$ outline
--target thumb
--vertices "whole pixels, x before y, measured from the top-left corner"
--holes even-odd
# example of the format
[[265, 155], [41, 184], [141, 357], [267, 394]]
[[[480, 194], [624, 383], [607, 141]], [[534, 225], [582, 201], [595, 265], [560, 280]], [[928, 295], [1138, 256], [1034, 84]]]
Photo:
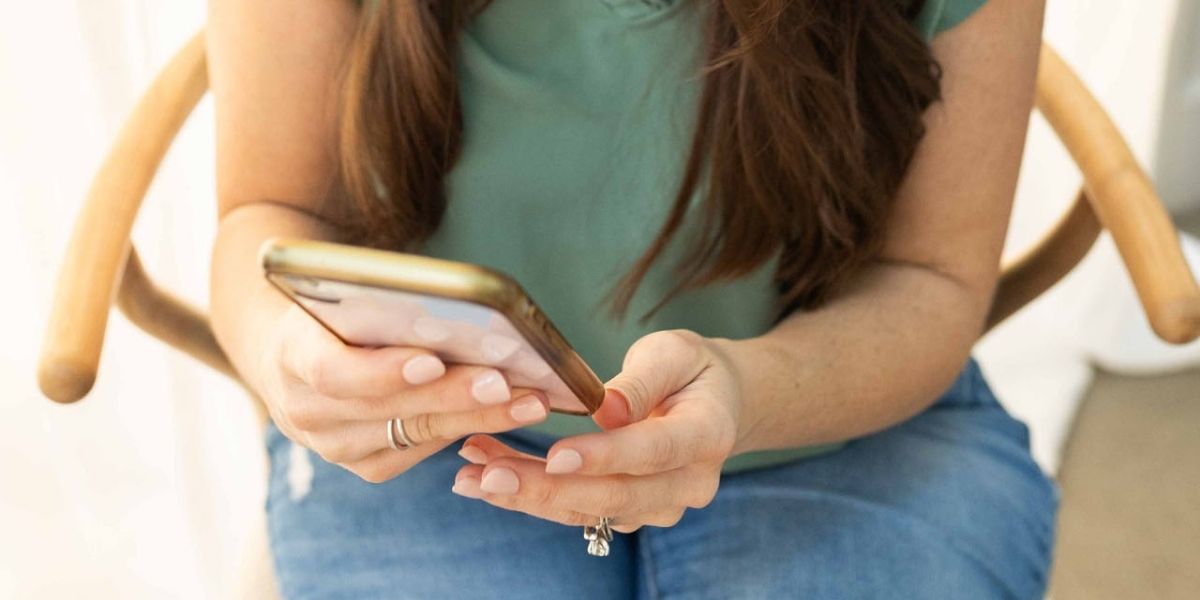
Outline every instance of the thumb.
[[632, 345], [626, 355], [621, 372], [606, 383], [606, 392], [601, 406], [593, 416], [596, 423], [605, 430], [626, 425], [644, 419], [663, 401], [693, 381], [705, 367], [702, 337], [691, 331], [659, 331], [643, 337]]

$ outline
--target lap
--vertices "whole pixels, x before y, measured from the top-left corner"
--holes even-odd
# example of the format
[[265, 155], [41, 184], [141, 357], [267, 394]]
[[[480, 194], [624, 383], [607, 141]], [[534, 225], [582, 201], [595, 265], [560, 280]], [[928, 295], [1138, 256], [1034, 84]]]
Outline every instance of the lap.
[[997, 405], [973, 364], [932, 409], [890, 430], [850, 443], [837, 453], [783, 466], [725, 476], [714, 503], [702, 511], [690, 511], [676, 528], [648, 530], [641, 540], [642, 563], [650, 563], [655, 598], [722, 598], [735, 589], [739, 598], [809, 598], [1041, 598], [1046, 585], [1058, 494], [1029, 456], [1026, 430]]
[[[273, 551], [282, 590], [287, 597], [492, 598], [553, 598], [579, 595], [602, 598], [652, 597], [656, 598], [1039, 597], [1044, 587], [1052, 534], [1056, 493], [1029, 456], [1024, 428], [998, 407], [972, 364], [935, 407], [894, 428], [849, 444], [833, 454], [755, 471], [726, 475], [715, 500], [707, 509], [690, 511], [676, 527], [619, 535], [608, 559], [587, 557], [579, 531], [452, 495], [449, 490], [461, 461], [452, 451], [442, 452], [387, 484], [371, 485], [307, 452], [298, 452], [272, 427], [270, 438], [272, 469], [268, 509]], [[527, 451], [544, 453], [545, 435], [507, 435], [505, 441]], [[312, 464], [311, 486], [297, 482], [296, 454]]]
[[[576, 596], [586, 591], [589, 598], [630, 598], [633, 553], [630, 539], [615, 539], [612, 555], [603, 561], [587, 556], [580, 529], [551, 523], [454, 495], [449, 490], [463, 461], [451, 450], [439, 453], [385, 484], [370, 484], [286, 440], [273, 426], [269, 434], [272, 469], [267, 508], [272, 551], [281, 591], [286, 598], [492, 599], [499, 598], [560, 598]], [[310, 471], [311, 482], [296, 481]]]

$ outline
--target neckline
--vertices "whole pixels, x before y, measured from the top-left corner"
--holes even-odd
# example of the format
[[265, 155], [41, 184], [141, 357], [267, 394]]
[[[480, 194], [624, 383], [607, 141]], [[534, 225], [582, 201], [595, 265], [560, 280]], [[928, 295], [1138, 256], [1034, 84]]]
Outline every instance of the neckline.
[[632, 20], [643, 20], [663, 13], [682, 2], [682, 0], [601, 0], [601, 2], [618, 15], [624, 18]]

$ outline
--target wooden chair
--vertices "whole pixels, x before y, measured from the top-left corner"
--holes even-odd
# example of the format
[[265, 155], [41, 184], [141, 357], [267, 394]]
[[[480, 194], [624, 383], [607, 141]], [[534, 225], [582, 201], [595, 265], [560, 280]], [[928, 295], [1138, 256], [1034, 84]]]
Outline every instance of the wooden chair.
[[[60, 274], [39, 366], [39, 386], [48, 399], [67, 404], [85, 397], [95, 380], [110, 307], [115, 302], [128, 319], [145, 331], [236, 380], [238, 376], [216, 342], [204, 313], [179, 301], [148, 279], [128, 236], [148, 186], [173, 139], [208, 87], [204, 36], [200, 32], [173, 58], [135, 107], [94, 181], [77, 220]], [[1052, 49], [1043, 45], [1035, 103], [1060, 138], [1083, 173], [1084, 185], [1071, 209], [1042, 241], [1004, 270], [987, 324], [989, 330], [1055, 284], [1083, 258], [1103, 228], [1110, 231], [1156, 335], [1171, 343], [1184, 343], [1200, 337], [1200, 289], [1182, 254], [1178, 233], [1144, 171], [1140, 168], [1116, 127], [1078, 78]], [[268, 416], [260, 402], [255, 402], [263, 424]]]
[[39, 364], [38, 379], [42, 392], [55, 402], [70, 403], [83, 399], [94, 383], [109, 312], [113, 300], [130, 321], [151, 334], [235, 380], [239, 378], [216, 341], [204, 313], [176, 299], [150, 281], [130, 243], [131, 228], [150, 183], [175, 136], [209, 88], [204, 34], [195, 35], [164, 68], [133, 110], [92, 183], [77, 220], [64, 259]]

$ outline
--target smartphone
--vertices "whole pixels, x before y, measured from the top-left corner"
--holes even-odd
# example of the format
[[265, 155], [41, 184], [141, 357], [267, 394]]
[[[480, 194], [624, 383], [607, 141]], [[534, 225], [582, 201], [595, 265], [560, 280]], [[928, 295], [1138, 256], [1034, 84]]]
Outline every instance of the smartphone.
[[585, 416], [598, 410], [604, 395], [604, 385], [539, 308], [514, 280], [499, 272], [476, 265], [415, 255], [307, 240], [273, 239], [264, 243], [259, 254], [266, 278], [279, 290], [346, 344], [363, 347], [408, 346], [429, 349], [447, 363], [489, 366], [503, 371], [512, 385], [545, 391], [552, 411]]

